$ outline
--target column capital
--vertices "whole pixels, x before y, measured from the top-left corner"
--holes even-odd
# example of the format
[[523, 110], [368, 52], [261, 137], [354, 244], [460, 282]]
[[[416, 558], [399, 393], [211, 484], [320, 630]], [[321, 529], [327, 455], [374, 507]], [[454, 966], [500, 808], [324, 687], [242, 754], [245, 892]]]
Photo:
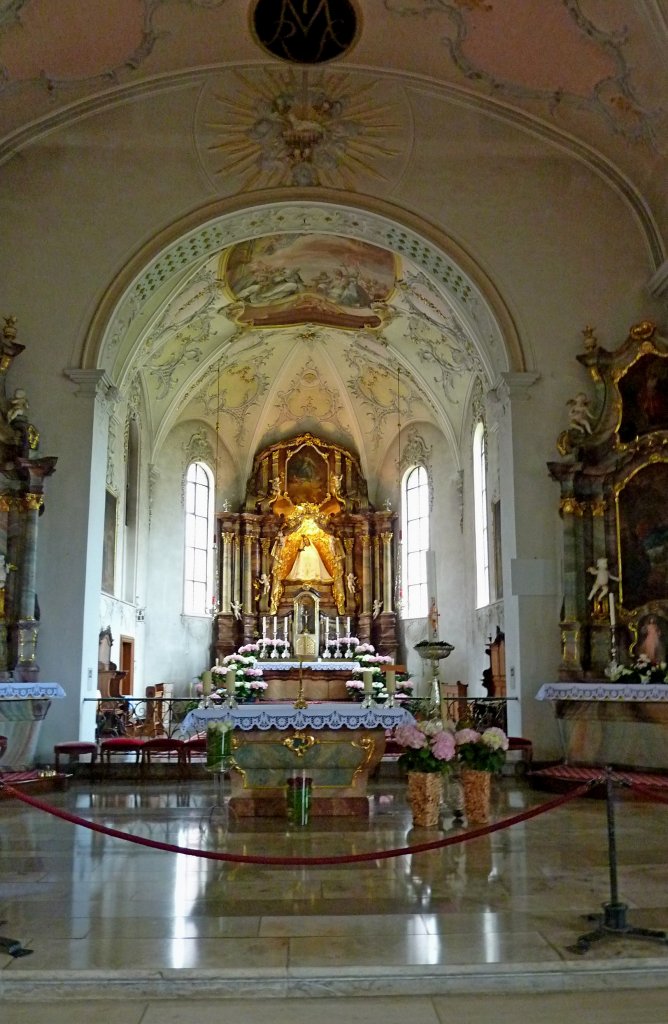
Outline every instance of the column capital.
[[64, 372], [66, 377], [76, 385], [75, 395], [86, 397], [98, 398], [105, 402], [112, 412], [120, 398], [120, 393], [105, 370], [96, 369], [88, 370], [76, 368], [67, 368]]
[[500, 375], [500, 379], [497, 383], [494, 389], [501, 400], [528, 400], [530, 388], [540, 379], [540, 375], [536, 372], [505, 372]]

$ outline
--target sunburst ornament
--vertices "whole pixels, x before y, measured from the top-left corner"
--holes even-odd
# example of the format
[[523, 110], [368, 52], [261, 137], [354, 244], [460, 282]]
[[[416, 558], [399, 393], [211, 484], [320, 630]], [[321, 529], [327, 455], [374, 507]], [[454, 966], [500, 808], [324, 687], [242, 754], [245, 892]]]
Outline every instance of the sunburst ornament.
[[399, 174], [405, 160], [407, 109], [404, 93], [396, 86], [382, 87], [378, 80], [344, 73], [287, 70], [237, 73], [213, 79], [206, 85], [198, 108], [197, 135], [200, 159], [217, 186], [250, 188], [288, 186], [356, 187], [363, 178], [389, 179]]

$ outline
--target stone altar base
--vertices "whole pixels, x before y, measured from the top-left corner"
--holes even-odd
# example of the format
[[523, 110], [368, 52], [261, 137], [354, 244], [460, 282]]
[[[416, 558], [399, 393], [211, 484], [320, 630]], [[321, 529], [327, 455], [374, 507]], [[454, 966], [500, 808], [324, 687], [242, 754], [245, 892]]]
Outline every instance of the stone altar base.
[[[231, 797], [229, 801], [229, 812], [232, 817], [238, 819], [253, 817], [287, 818], [287, 802], [284, 794], [278, 794], [246, 797]], [[348, 817], [369, 818], [369, 801], [367, 797], [351, 797], [339, 796], [330, 798], [316, 796], [311, 798], [310, 807], [310, 817]]]

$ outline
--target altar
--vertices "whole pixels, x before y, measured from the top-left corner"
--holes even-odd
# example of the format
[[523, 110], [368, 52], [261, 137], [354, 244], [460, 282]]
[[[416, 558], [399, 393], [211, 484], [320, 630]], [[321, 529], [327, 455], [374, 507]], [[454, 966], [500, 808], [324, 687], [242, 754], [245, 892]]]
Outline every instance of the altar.
[[385, 730], [414, 720], [405, 708], [380, 705], [367, 708], [360, 703], [330, 702], [309, 702], [305, 708], [297, 708], [291, 703], [263, 703], [252, 705], [200, 707], [189, 712], [181, 726], [183, 733], [190, 734], [205, 731], [211, 722], [228, 721], [233, 724], [230, 812], [233, 817], [284, 817], [286, 813], [286, 787], [288, 779], [297, 776], [312, 778], [311, 815], [368, 816], [367, 780], [379, 762], [385, 749]]
[[552, 702], [559, 726], [565, 761], [571, 764], [668, 769], [668, 685], [630, 684], [607, 682], [566, 681], [543, 684], [535, 698]]
[[21, 770], [32, 767], [42, 722], [46, 718], [52, 699], [65, 698], [65, 692], [59, 684], [46, 682], [12, 682], [0, 682], [0, 734], [6, 738], [7, 744], [0, 766], [0, 771], [13, 770]]
[[321, 659], [309, 661], [296, 661], [291, 659], [262, 660], [255, 663], [255, 667], [261, 670], [267, 686], [264, 696], [265, 701], [294, 701], [299, 697], [301, 685], [308, 700], [319, 701], [346, 701], [349, 696], [346, 686], [346, 681], [353, 677], [353, 672], [360, 669], [360, 664], [355, 661], [332, 659]]

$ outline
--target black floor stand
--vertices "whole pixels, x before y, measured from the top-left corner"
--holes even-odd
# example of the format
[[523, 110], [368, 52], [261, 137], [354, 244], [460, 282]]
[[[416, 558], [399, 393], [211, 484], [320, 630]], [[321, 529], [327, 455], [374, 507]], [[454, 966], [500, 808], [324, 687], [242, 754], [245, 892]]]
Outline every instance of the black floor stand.
[[581, 936], [574, 945], [567, 947], [570, 952], [585, 954], [593, 943], [610, 936], [651, 940], [668, 943], [668, 934], [664, 931], [644, 928], [632, 927], [626, 920], [627, 905], [618, 901], [617, 860], [612, 771], [606, 767], [606, 793], [610, 894], [610, 901], [603, 904], [603, 915], [597, 914], [586, 915], [587, 920], [597, 922], [597, 927]]

